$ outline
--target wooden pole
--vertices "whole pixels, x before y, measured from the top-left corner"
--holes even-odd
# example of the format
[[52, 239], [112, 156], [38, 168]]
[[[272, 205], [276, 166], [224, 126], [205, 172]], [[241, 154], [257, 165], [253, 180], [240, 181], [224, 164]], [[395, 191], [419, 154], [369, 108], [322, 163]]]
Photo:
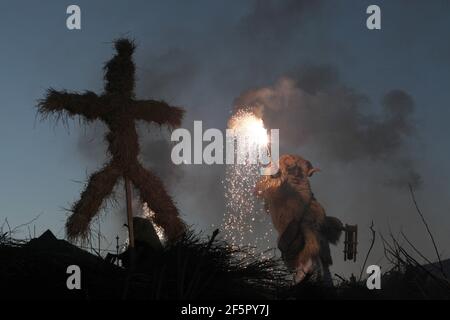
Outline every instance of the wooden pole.
[[132, 201], [132, 192], [130, 180], [127, 176], [124, 176], [124, 180], [126, 196], [127, 210], [127, 215], [129, 235], [129, 246], [128, 250], [129, 254], [129, 259], [128, 274], [126, 278], [123, 295], [123, 299], [127, 298], [130, 285], [130, 280], [132, 275], [134, 271], [135, 261], [135, 250], [134, 231], [133, 224]]
[[129, 246], [132, 250], [135, 247], [134, 238], [133, 217], [132, 208], [132, 193], [131, 184], [129, 178], [125, 176], [124, 178], [127, 208], [128, 229], [129, 231]]

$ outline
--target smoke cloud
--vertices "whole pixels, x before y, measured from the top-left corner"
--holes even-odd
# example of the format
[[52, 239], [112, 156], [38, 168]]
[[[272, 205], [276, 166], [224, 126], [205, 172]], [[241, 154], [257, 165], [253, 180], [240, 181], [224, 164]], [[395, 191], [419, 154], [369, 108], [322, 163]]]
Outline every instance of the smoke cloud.
[[[235, 100], [236, 107], [245, 106], [254, 107], [269, 128], [279, 128], [283, 148], [289, 150], [297, 150], [303, 147], [310, 147], [317, 151], [321, 157], [344, 164], [350, 164], [355, 161], [378, 161], [386, 164], [385, 181], [388, 185], [398, 186], [412, 184], [416, 186], [420, 184], [421, 179], [414, 166], [414, 159], [408, 153], [407, 141], [416, 135], [414, 117], [414, 100], [409, 94], [401, 90], [391, 90], [381, 98], [378, 108], [372, 106], [368, 97], [340, 83], [338, 79], [338, 72], [330, 66], [305, 67], [297, 76], [282, 76], [274, 85], [246, 91]], [[368, 108], [380, 111], [377, 113], [367, 113]]]

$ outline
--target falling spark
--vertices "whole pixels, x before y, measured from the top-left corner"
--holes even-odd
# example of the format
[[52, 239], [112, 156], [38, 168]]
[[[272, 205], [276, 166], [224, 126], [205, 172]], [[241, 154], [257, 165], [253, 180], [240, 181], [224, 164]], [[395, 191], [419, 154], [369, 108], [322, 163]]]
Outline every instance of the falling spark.
[[269, 254], [273, 246], [272, 232], [270, 219], [263, 207], [255, 198], [254, 192], [256, 184], [260, 176], [260, 166], [248, 159], [249, 154], [238, 154], [250, 150], [267, 152], [269, 143], [268, 133], [264, 126], [263, 120], [250, 111], [244, 110], [240, 110], [232, 116], [229, 122], [229, 127], [233, 132], [233, 138], [237, 141], [244, 141], [248, 144], [248, 149], [242, 149], [236, 148], [235, 155], [239, 158], [244, 159], [244, 161], [227, 166], [225, 178], [223, 182], [225, 188], [226, 214], [223, 221], [224, 235], [225, 240], [229, 241], [234, 247], [246, 247], [253, 254], [261, 254], [262, 258], [270, 258]]
[[[163, 229], [154, 222], [155, 214], [155, 212], [148, 207], [147, 203], [144, 202], [142, 206], [142, 210], [137, 212], [137, 216], [143, 218], [150, 220], [161, 243], [164, 244], [166, 240], [165, 234]], [[120, 248], [119, 252], [123, 252], [128, 248], [129, 242], [129, 235], [127, 235], [124, 242], [120, 247]]]
[[150, 209], [147, 204], [148, 203], [144, 203], [142, 209], [142, 217], [150, 220], [156, 232], [159, 239], [160, 239], [161, 243], [164, 243], [166, 239], [165, 236], [163, 228], [159, 226], [154, 222], [155, 216], [155, 212]]

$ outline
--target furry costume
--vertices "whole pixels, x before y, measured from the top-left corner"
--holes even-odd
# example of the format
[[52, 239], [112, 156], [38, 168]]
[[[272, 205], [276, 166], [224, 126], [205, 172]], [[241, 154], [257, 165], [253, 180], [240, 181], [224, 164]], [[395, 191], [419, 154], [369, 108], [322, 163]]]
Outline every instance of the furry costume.
[[257, 195], [264, 200], [266, 210], [270, 213], [273, 224], [279, 235], [278, 245], [287, 266], [296, 271], [295, 282], [301, 282], [307, 274], [314, 274], [329, 284], [331, 280], [329, 269], [332, 262], [329, 243], [336, 244], [343, 229], [342, 223], [336, 218], [326, 216], [325, 211], [312, 193], [308, 178], [319, 170], [312, 166], [310, 162], [296, 155], [282, 155], [279, 160], [279, 170], [277, 174], [270, 176], [262, 176], [256, 187]]

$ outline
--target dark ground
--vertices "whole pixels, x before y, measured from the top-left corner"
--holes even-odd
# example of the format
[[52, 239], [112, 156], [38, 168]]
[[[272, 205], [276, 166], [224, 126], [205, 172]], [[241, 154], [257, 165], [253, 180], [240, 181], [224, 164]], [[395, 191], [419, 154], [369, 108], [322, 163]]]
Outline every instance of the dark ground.
[[[79, 248], [63, 240], [58, 240], [48, 231], [38, 238], [27, 242], [14, 241], [5, 234], [0, 238], [0, 270], [1, 296], [10, 299], [113, 299], [212, 300], [256, 300], [340, 299], [450, 299], [450, 287], [448, 281], [434, 272], [432, 266], [418, 267], [411, 264], [399, 266], [382, 276], [382, 290], [367, 290], [364, 281], [342, 281], [334, 288], [327, 288], [311, 282], [306, 282], [296, 286], [291, 286], [290, 278], [280, 262], [274, 260], [260, 261], [248, 255], [242, 260], [234, 258], [234, 252], [224, 242], [201, 240], [198, 236], [191, 234], [179, 242], [158, 252], [141, 245], [137, 249], [136, 267], [131, 275], [127, 270]], [[82, 290], [68, 290], [66, 286], [67, 275], [66, 268], [74, 264], [81, 268]], [[123, 262], [127, 263], [126, 253]]]

